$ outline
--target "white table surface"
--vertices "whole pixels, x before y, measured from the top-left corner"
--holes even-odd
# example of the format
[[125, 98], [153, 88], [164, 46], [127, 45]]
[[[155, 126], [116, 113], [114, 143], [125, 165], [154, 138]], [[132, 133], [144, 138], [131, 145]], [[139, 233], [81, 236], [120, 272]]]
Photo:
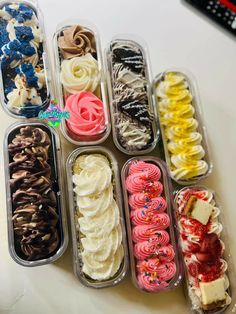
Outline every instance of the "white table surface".
[[[136, 0], [121, 0], [117, 1], [107, 0], [68, 0], [64, 1], [54, 0], [38, 0], [44, 16], [47, 38], [50, 45], [55, 26], [64, 19], [73, 18], [86, 19], [96, 25], [100, 32], [103, 48], [107, 45], [110, 39], [116, 34], [132, 33], [137, 34], [145, 39], [149, 48], [153, 75], [170, 67], [183, 67], [191, 71], [197, 79], [206, 121], [214, 165], [213, 174], [203, 183], [216, 190], [221, 199], [225, 216], [231, 251], [236, 263], [236, 244], [235, 231], [236, 209], [235, 205], [236, 145], [236, 102], [235, 98], [236, 82], [236, 48], [235, 39], [177, 0], [148, 0], [144, 1]], [[0, 314], [66, 314], [126, 313], [133, 314], [149, 313], [174, 314], [189, 313], [186, 301], [181, 288], [167, 294], [143, 294], [134, 288], [129, 277], [119, 286], [103, 290], [96, 290], [84, 288], [73, 275], [72, 266], [71, 244], [65, 253], [55, 264], [33, 268], [25, 268], [18, 265], [10, 258], [8, 251], [5, 198], [4, 166], [2, 161], [0, 167]], [[0, 125], [1, 161], [3, 157], [2, 145], [5, 129], [15, 121], [0, 110]], [[73, 146], [66, 144], [66, 152], [71, 151]]]

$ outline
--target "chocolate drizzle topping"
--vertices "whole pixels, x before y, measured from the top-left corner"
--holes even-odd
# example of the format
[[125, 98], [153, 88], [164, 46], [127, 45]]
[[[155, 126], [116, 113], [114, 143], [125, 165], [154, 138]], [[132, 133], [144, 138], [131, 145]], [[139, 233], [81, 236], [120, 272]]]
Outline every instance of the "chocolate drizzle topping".
[[140, 50], [131, 45], [115, 45], [112, 47], [113, 57], [113, 61], [115, 62], [122, 63], [133, 71], [138, 73], [142, 73], [144, 69], [144, 61], [143, 56]]
[[115, 114], [115, 119], [117, 131], [117, 137], [119, 142], [126, 150], [130, 151], [143, 150], [148, 148], [152, 143], [154, 137], [153, 132], [152, 125], [154, 117], [150, 110], [150, 106], [147, 91], [147, 79], [145, 71], [145, 62], [143, 54], [138, 45], [134, 42], [126, 40], [118, 40], [113, 42], [111, 46], [112, 72], [113, 96], [113, 103]]
[[141, 102], [138, 100], [134, 100], [131, 98], [132, 99], [127, 99], [123, 101], [118, 103], [118, 107], [120, 111], [136, 119], [145, 125], [149, 125], [150, 123], [150, 118], [149, 113], [146, 106]]

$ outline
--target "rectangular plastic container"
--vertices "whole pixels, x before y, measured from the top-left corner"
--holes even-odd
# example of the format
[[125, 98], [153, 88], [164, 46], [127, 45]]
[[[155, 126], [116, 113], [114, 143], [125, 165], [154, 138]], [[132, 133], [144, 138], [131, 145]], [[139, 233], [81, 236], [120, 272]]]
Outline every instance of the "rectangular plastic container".
[[[153, 82], [153, 91], [154, 101], [156, 105], [158, 119], [162, 136], [162, 140], [164, 148], [164, 152], [168, 170], [172, 179], [176, 182], [181, 185], [188, 185], [196, 183], [205, 178], [209, 176], [212, 172], [213, 167], [212, 162], [210, 155], [208, 142], [206, 128], [203, 118], [201, 107], [200, 99], [197, 87], [196, 82], [192, 75], [186, 71], [182, 69], [171, 68], [161, 73], [156, 76]], [[206, 173], [202, 175], [197, 176], [187, 180], [181, 179], [177, 179], [171, 172], [171, 157], [167, 145], [167, 140], [165, 135], [164, 128], [160, 120], [160, 114], [158, 101], [157, 96], [157, 86], [163, 79], [166, 73], [170, 73], [171, 72], [183, 75], [189, 85], [189, 89], [193, 97], [191, 104], [195, 110], [194, 117], [198, 122], [198, 126], [197, 131], [201, 134], [202, 138], [201, 144], [205, 152], [204, 160], [208, 163], [208, 169]]]
[[[122, 152], [128, 155], [142, 155], [151, 152], [154, 148], [159, 138], [159, 130], [156, 119], [156, 111], [153, 105], [151, 81], [151, 67], [147, 47], [143, 40], [132, 35], [118, 35], [112, 39], [105, 53], [106, 60], [108, 92], [109, 96], [111, 116], [113, 140], [117, 148]], [[121, 94], [115, 93], [115, 84], [117, 84], [118, 80], [114, 78], [113, 72], [114, 66], [112, 59], [113, 55], [112, 46], [116, 43], [120, 43], [123, 45], [127, 44], [130, 45], [140, 53], [144, 67], [142, 76], [146, 81], [144, 85], [144, 91], [137, 93], [143, 94], [147, 103], [147, 108], [151, 122], [148, 128], [143, 124], [128, 115], [125, 119], [129, 119], [126, 126], [125, 124], [123, 133], [127, 135], [127, 142], [133, 143], [132, 148], [128, 149], [122, 143], [123, 135], [119, 134], [117, 126], [119, 115], [124, 114], [116, 107], [119, 107], [115, 103], [115, 98], [123, 95]], [[150, 134], [150, 138], [145, 145], [141, 145], [141, 136], [140, 134], [132, 138], [133, 134], [140, 132], [141, 128], [149, 129]], [[136, 123], [140, 124], [132, 130], [128, 130], [128, 126]], [[137, 92], [134, 87], [130, 87], [131, 95]], [[128, 84], [122, 83], [126, 90]], [[130, 81], [136, 81], [131, 76]], [[125, 70], [129, 69], [120, 64]], [[143, 130], [142, 133], [148, 135]], [[143, 111], [141, 107], [140, 111]], [[126, 145], [130, 146], [132, 145], [128, 144]], [[130, 139], [128, 140], [129, 135]]]
[[[40, 95], [43, 103], [39, 106], [35, 105], [29, 106], [19, 106], [17, 110], [12, 109], [8, 106], [8, 102], [5, 91], [5, 79], [3, 74], [2, 65], [0, 71], [0, 87], [2, 91], [0, 100], [3, 110], [9, 115], [15, 118], [34, 118], [38, 117], [38, 113], [42, 110], [42, 111], [46, 110], [50, 103], [51, 97], [51, 80], [50, 65], [48, 56], [46, 36], [44, 26], [43, 15], [38, 5], [37, 0], [21, 0], [5, 1], [6, 0], [0, 2], [0, 11], [5, 5], [16, 4], [22, 4], [29, 8], [33, 10], [35, 14], [38, 19], [39, 24], [39, 28], [42, 34], [42, 43], [39, 44], [39, 49], [36, 50], [39, 51], [39, 55], [42, 60], [42, 69], [44, 69], [45, 81], [45, 86], [39, 91], [41, 91]], [[5, 75], [9, 76], [10, 79], [13, 79], [12, 75], [15, 74], [10, 71], [8, 66], [5, 72]], [[0, 22], [3, 21], [3, 17], [0, 18]]]
[[[191, 296], [189, 281], [189, 277], [186, 265], [184, 261], [185, 281], [185, 294], [188, 301], [189, 307], [192, 313], [205, 314], [235, 313], [236, 309], [236, 284], [235, 280], [236, 276], [235, 270], [229, 247], [229, 239], [224, 218], [224, 213], [222, 208], [218, 200], [218, 198], [214, 191], [204, 186], [195, 185], [193, 186], [188, 186], [176, 191], [175, 200], [176, 218], [178, 222], [181, 215], [178, 211], [178, 207], [177, 200], [180, 193], [189, 189], [192, 190], [202, 191], [206, 191], [212, 194], [212, 199], [214, 202], [216, 207], [220, 209], [219, 220], [223, 227], [219, 237], [221, 241], [223, 241], [225, 248], [223, 258], [227, 263], [228, 265], [226, 270], [226, 274], [229, 280], [229, 287], [227, 290], [227, 292], [231, 298], [231, 303], [228, 305], [223, 306], [225, 307], [209, 310], [203, 310], [201, 306], [194, 305]], [[182, 237], [180, 234], [180, 242], [183, 242]]]
[[[55, 261], [62, 256], [66, 249], [68, 244], [68, 237], [67, 222], [64, 201], [64, 187], [60, 164], [61, 152], [59, 137], [53, 129], [44, 123], [36, 122], [31, 122], [21, 123], [17, 122], [8, 128], [5, 135], [4, 150], [5, 173], [6, 187], [6, 197], [8, 232], [8, 245], [10, 254], [14, 261], [23, 266], [30, 267], [44, 265]], [[49, 255], [49, 257], [36, 260], [27, 260], [24, 256], [20, 249], [16, 236], [14, 232], [12, 219], [13, 215], [13, 207], [10, 183], [10, 174], [9, 163], [11, 162], [11, 158], [8, 153], [8, 146], [15, 137], [19, 133], [20, 129], [29, 126], [40, 128], [47, 133], [51, 141], [51, 145], [49, 149], [48, 162], [51, 167], [51, 173], [50, 178], [52, 182], [52, 189], [55, 194], [56, 200], [56, 206], [58, 217], [58, 221], [56, 227], [58, 231], [60, 240], [60, 244], [57, 250]]]
[[140, 287], [137, 279], [137, 275], [136, 270], [137, 264], [136, 259], [134, 255], [134, 244], [132, 238], [132, 230], [130, 213], [130, 209], [128, 201], [128, 192], [126, 188], [126, 179], [128, 175], [130, 165], [135, 161], [142, 161], [150, 163], [158, 166], [161, 172], [161, 182], [163, 186], [163, 191], [161, 195], [166, 199], [167, 205], [166, 211], [164, 211], [168, 214], [170, 221], [170, 226], [166, 229], [169, 234], [170, 238], [169, 242], [173, 247], [175, 255], [173, 260], [176, 265], [176, 272], [172, 279], [168, 281], [168, 286], [155, 292], [159, 292], [172, 290], [179, 286], [182, 280], [183, 276], [182, 261], [180, 253], [179, 241], [177, 224], [173, 210], [172, 186], [170, 180], [168, 176], [167, 170], [164, 162], [157, 157], [145, 156], [139, 157], [134, 157], [128, 160], [124, 165], [122, 169], [121, 176], [122, 181], [125, 212], [127, 231], [129, 250], [130, 264], [132, 279], [134, 286], [140, 290], [146, 292], [150, 292]]
[[85, 29], [93, 33], [95, 40], [96, 52], [93, 54], [98, 63], [98, 70], [100, 74], [100, 83], [96, 91], [96, 96], [102, 101], [103, 105], [103, 109], [104, 115], [105, 125], [104, 129], [96, 134], [92, 135], [77, 135], [69, 130], [64, 119], [61, 123], [61, 130], [64, 137], [70, 142], [74, 144], [79, 146], [92, 145], [96, 145], [102, 143], [109, 135], [111, 129], [110, 122], [110, 118], [108, 102], [107, 95], [107, 89], [106, 82], [104, 76], [104, 71], [103, 60], [101, 51], [101, 47], [99, 34], [96, 28], [92, 24], [87, 21], [73, 19], [71, 20], [66, 20], [59, 24], [57, 27], [53, 37], [54, 62], [55, 68], [55, 91], [56, 99], [63, 111], [65, 107], [65, 92], [62, 84], [60, 78], [62, 56], [58, 44], [58, 40], [63, 31], [73, 26], [77, 25], [81, 26]]
[[[120, 283], [125, 277], [127, 273], [128, 269], [128, 250], [127, 246], [126, 237], [125, 220], [123, 215], [122, 200], [122, 195], [121, 190], [119, 173], [118, 166], [117, 162], [113, 154], [107, 149], [98, 145], [93, 147], [89, 147], [79, 148], [73, 151], [69, 156], [66, 163], [67, 175], [68, 194], [69, 204], [69, 209], [71, 225], [72, 242], [73, 252], [73, 266], [75, 275], [84, 286], [95, 288], [102, 288], [111, 287], [116, 285]], [[94, 280], [90, 278], [83, 273], [82, 268], [83, 264], [81, 256], [82, 249], [82, 245], [80, 241], [80, 233], [78, 229], [76, 229], [75, 215], [76, 203], [76, 196], [73, 190], [74, 186], [72, 181], [73, 171], [73, 165], [78, 156], [84, 155], [93, 154], [102, 154], [109, 160], [113, 174], [113, 191], [115, 196], [115, 200], [118, 206], [120, 213], [120, 223], [122, 231], [122, 242], [124, 250], [124, 258], [120, 268], [113, 278], [107, 280], [101, 281]]]

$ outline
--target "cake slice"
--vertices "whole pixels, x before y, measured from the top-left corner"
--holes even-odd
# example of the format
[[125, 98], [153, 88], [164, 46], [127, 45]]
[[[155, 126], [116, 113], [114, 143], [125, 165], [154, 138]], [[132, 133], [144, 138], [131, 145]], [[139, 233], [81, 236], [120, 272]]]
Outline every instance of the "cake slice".
[[202, 306], [204, 310], [209, 310], [214, 309], [218, 307], [220, 307], [226, 304], [227, 294], [225, 290], [225, 279], [226, 278], [222, 277], [210, 282], [200, 282], [199, 284], [201, 292], [202, 298]]
[[191, 196], [189, 199], [188, 203], [186, 205], [185, 210], [185, 214], [189, 217], [195, 219], [204, 225], [206, 225], [208, 222], [214, 208], [214, 206], [209, 203], [200, 199], [195, 196]]

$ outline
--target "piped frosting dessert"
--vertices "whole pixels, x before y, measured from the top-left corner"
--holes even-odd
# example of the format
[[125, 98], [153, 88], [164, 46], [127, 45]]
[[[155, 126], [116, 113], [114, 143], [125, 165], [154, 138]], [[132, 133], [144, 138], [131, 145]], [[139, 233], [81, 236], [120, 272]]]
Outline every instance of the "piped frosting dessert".
[[59, 51], [60, 71], [60, 83], [62, 86], [63, 94], [64, 110], [69, 112], [70, 116], [66, 121], [66, 128], [67, 135], [75, 141], [86, 142], [99, 140], [106, 132], [106, 118], [104, 105], [102, 97], [101, 86], [101, 66], [98, 59], [97, 45], [95, 35], [91, 30], [80, 25], [71, 25], [63, 28], [56, 38]]
[[33, 261], [49, 257], [57, 250], [60, 243], [60, 239], [58, 221], [57, 201], [52, 181], [52, 169], [50, 164], [49, 153], [52, 144], [49, 135], [39, 127], [27, 126], [20, 128], [19, 134], [16, 134], [12, 141], [8, 146], [9, 159], [10, 185], [12, 204], [12, 219], [15, 241], [15, 248], [18, 255], [23, 259]]
[[78, 234], [78, 248], [82, 261], [82, 272], [91, 279], [98, 281], [104, 281], [112, 278], [119, 270], [124, 258], [124, 250], [122, 242], [122, 232], [120, 222], [120, 214], [113, 188], [113, 174], [111, 166], [106, 156], [101, 154], [85, 154], [77, 157], [73, 166], [73, 176], [74, 190], [76, 197], [77, 208], [75, 214], [76, 223]]
[[191, 300], [193, 309], [200, 313], [204, 310], [213, 313], [227, 306], [231, 301], [229, 294], [229, 281], [227, 275], [227, 263], [224, 258], [224, 252], [225, 246], [221, 238], [222, 226], [218, 219], [220, 211], [215, 202], [214, 195], [208, 189], [197, 187], [192, 187], [181, 190], [177, 195], [176, 199], [178, 223], [180, 232], [182, 249], [185, 264], [187, 272], [187, 284], [189, 296]]
[[110, 46], [111, 70], [112, 96], [112, 103], [114, 115], [114, 127], [118, 143], [123, 149], [129, 152], [141, 151], [146, 150], [152, 146], [154, 140], [153, 119], [154, 119], [149, 97], [148, 96], [148, 84], [146, 62], [143, 52], [137, 43], [127, 40], [114, 40]]
[[137, 283], [140, 288], [149, 292], [157, 292], [167, 288], [171, 279], [176, 275], [175, 253], [174, 249], [170, 242], [169, 225], [170, 227], [170, 218], [166, 211], [167, 205], [163, 190], [163, 186], [161, 182], [161, 171], [158, 166], [152, 163], [139, 160], [131, 162], [128, 171], [128, 175], [125, 182], [126, 188], [129, 194], [128, 200], [130, 209], [130, 217], [132, 228], [133, 252], [135, 258], [135, 262]]
[[178, 72], [167, 72], [161, 81], [157, 85], [157, 94], [158, 108], [161, 127], [162, 125], [164, 139], [166, 143], [170, 161], [170, 171], [173, 178], [177, 180], [190, 180], [207, 173], [209, 166], [205, 159], [205, 151], [201, 143], [202, 141], [202, 134], [200, 134], [198, 126], [199, 121], [196, 120], [195, 115], [195, 109], [193, 103], [194, 100], [190, 88], [189, 84], [185, 76]]
[[35, 11], [28, 5], [24, 3], [13, 2], [8, 4], [3, 5], [0, 10], [0, 56], [5, 102], [8, 110], [14, 114], [29, 117], [36, 117], [41, 109], [43, 109], [49, 104], [48, 94], [45, 77], [45, 73], [43, 57], [44, 50], [43, 45], [44, 38], [38, 18]]

